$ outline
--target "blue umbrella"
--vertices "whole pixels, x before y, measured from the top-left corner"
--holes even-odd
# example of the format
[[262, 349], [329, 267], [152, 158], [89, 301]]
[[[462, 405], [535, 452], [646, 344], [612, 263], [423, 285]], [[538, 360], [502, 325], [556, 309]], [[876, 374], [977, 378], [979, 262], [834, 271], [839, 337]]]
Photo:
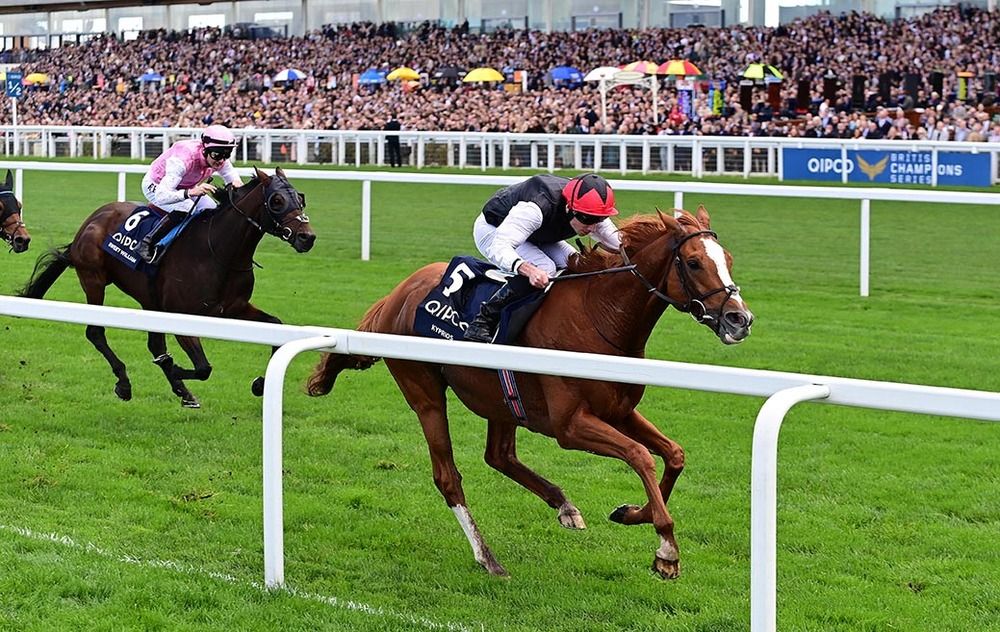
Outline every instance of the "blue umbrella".
[[139, 81], [144, 82], [156, 82], [161, 81], [165, 78], [161, 74], [154, 72], [147, 72], [139, 77]]
[[372, 68], [370, 68], [359, 76], [359, 84], [364, 85], [373, 85], [386, 83], [386, 78], [387, 72], [383, 70], [379, 70]]
[[563, 82], [572, 85], [581, 85], [585, 76], [579, 69], [568, 66], [559, 66], [551, 69], [550, 73], [554, 82]]

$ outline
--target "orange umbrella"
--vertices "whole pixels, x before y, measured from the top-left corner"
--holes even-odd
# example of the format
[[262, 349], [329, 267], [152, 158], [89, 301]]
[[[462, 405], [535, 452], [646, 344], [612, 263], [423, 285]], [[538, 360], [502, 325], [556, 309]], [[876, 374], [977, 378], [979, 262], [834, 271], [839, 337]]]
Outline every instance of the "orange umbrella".
[[695, 75], [699, 75], [703, 74], [700, 69], [691, 62], [686, 60], [674, 59], [661, 64], [656, 70], [656, 74], [667, 75], [677, 75], [682, 76]]
[[622, 70], [640, 72], [646, 74], [656, 74], [658, 66], [654, 63], [649, 61], [637, 61], [625, 65], [621, 67]]

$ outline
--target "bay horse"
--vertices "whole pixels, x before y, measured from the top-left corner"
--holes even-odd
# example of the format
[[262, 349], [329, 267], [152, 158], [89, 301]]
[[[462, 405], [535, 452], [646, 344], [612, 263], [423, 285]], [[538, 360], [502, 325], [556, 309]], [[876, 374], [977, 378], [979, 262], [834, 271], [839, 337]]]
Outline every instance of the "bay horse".
[[13, 192], [13, 173], [8, 169], [5, 182], [0, 187], [0, 237], [10, 245], [10, 249], [15, 253], [21, 253], [28, 249], [31, 238], [22, 219], [21, 214], [22, 205]]
[[[446, 409], [446, 389], [450, 386], [464, 405], [487, 421], [485, 462], [535, 494], [556, 510], [559, 523], [566, 528], [585, 529], [584, 518], [559, 488], [518, 461], [515, 442], [517, 426], [555, 438], [561, 448], [586, 451], [623, 460], [640, 476], [648, 500], [644, 506], [622, 505], [609, 516], [612, 521], [628, 525], [652, 523], [661, 540], [651, 567], [663, 578], [676, 578], [680, 573], [679, 552], [666, 502], [684, 465], [684, 451], [635, 409], [644, 394], [644, 386], [515, 372], [526, 419], [519, 423], [506, 404], [495, 370], [386, 358], [385, 362], [412, 410], [418, 417], [429, 448], [435, 484], [455, 514], [470, 543], [476, 561], [495, 576], [508, 574], [487, 545], [467, 507], [460, 475], [454, 462]], [[653, 327], [669, 305], [688, 313], [712, 330], [724, 344], [735, 344], [749, 336], [754, 317], [731, 277], [732, 257], [718, 242], [704, 206], [694, 215], [677, 209], [673, 214], [637, 215], [623, 222], [619, 229], [623, 245], [617, 254], [597, 248], [574, 255], [565, 272], [586, 275], [554, 283], [544, 301], [515, 340], [516, 345], [641, 358]], [[425, 295], [440, 282], [448, 264], [435, 262], [415, 272], [367, 311], [357, 329], [367, 332], [412, 335], [415, 312]], [[379, 358], [325, 353], [306, 384], [310, 396], [328, 394], [342, 369], [369, 369]], [[666, 469], [657, 484], [653, 454], [662, 457]], [[624, 267], [624, 271], [604, 274], [600, 271]]]
[[[85, 220], [71, 243], [41, 256], [20, 296], [40, 299], [69, 266], [75, 269], [89, 304], [103, 305], [107, 285], [114, 284], [146, 309], [274, 323], [282, 321], [249, 303], [254, 285], [253, 255], [265, 232], [288, 242], [297, 252], [308, 252], [316, 239], [304, 210], [305, 197], [292, 186], [279, 166], [272, 177], [255, 168], [255, 176], [241, 187], [222, 190], [219, 208], [196, 216], [160, 259], [157, 273], [151, 277], [143, 271], [132, 270], [101, 248], [107, 236], [117, 230], [138, 205], [130, 202], [115, 202], [100, 207]], [[193, 364], [193, 369], [179, 368], [168, 353], [164, 333], [148, 332], [147, 347], [183, 406], [196, 409], [201, 404], [183, 383], [184, 379], [208, 380], [212, 369], [197, 337], [176, 335], [176, 339]], [[89, 325], [85, 336], [104, 355], [117, 379], [114, 392], [121, 400], [131, 400], [132, 392], [125, 365], [108, 345], [104, 327]], [[258, 376], [251, 387], [256, 396], [263, 393], [263, 378]]]

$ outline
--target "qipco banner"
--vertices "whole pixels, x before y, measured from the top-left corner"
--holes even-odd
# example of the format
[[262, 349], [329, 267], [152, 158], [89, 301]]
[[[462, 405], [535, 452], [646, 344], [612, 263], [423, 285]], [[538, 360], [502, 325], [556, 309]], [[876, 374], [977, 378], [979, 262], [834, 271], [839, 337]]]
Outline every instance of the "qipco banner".
[[[841, 181], [843, 172], [847, 171], [849, 182], [870, 182], [900, 184], [932, 184], [932, 151], [847, 150], [845, 162], [839, 149], [782, 148], [783, 180], [800, 180]], [[937, 152], [937, 184], [944, 185], [991, 186], [990, 172], [991, 158], [989, 153]]]

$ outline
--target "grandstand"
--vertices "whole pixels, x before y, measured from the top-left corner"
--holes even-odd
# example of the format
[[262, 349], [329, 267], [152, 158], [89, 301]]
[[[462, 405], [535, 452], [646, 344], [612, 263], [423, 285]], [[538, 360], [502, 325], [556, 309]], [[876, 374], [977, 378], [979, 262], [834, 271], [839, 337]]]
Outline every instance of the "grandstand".
[[[395, 110], [405, 130], [571, 134], [761, 136], [854, 139], [1000, 141], [996, 105], [1000, 14], [969, 6], [945, 7], [907, 19], [887, 19], [868, 13], [815, 13], [778, 26], [704, 27], [710, 15], [691, 16], [685, 28], [664, 28], [650, 3], [636, 1], [628, 12], [605, 11], [592, 3], [586, 20], [574, 1], [558, 16], [552, 4], [484, 2], [476, 6], [483, 16], [469, 15], [461, 1], [455, 14], [425, 15], [422, 3], [352, 3], [292, 3], [251, 1], [186, 5], [164, 3], [136, 6], [118, 0], [86, 3], [82, 12], [55, 1], [29, 5], [47, 12], [24, 14], [8, 2], [0, 21], [5, 36], [0, 62], [34, 80], [24, 86], [18, 123], [25, 125], [196, 127], [218, 121], [239, 128], [335, 130], [378, 130]], [[596, 82], [554, 82], [551, 70], [565, 66], [587, 70], [646, 60], [686, 59], [698, 65], [700, 76], [660, 76], [602, 93]], [[508, 80], [491, 86], [444, 79], [446, 69], [497, 68]], [[782, 81], [753, 81], [743, 76], [750, 62], [767, 62], [781, 69]], [[421, 78], [413, 82], [387, 82], [384, 75], [400, 65], [415, 68]], [[290, 68], [302, 79], [278, 79]], [[11, 36], [30, 24], [36, 32]], [[0, 123], [12, 122], [6, 109]], [[732, 14], [748, 13], [741, 5]]]

